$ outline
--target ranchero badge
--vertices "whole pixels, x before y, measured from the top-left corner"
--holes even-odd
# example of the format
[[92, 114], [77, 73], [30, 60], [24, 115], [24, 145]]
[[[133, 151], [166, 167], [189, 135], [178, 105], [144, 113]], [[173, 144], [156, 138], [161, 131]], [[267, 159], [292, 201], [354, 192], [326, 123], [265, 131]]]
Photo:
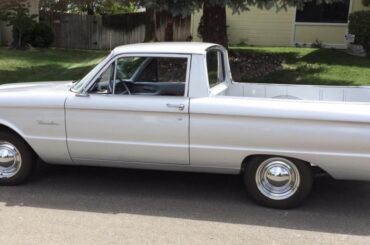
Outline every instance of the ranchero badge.
[[38, 125], [49, 126], [56, 126], [60, 125], [60, 124], [53, 121], [47, 122], [40, 120], [37, 121]]

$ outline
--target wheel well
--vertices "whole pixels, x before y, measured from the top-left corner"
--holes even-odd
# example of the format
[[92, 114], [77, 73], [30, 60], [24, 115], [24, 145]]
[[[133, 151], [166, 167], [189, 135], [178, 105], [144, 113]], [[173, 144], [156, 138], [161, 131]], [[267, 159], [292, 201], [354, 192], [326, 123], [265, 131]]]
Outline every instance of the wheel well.
[[257, 157], [282, 157], [286, 158], [303, 162], [311, 166], [312, 169], [315, 176], [322, 176], [320, 175], [327, 176], [331, 176], [330, 174], [323, 169], [318, 166], [311, 163], [307, 161], [301, 159], [284, 156], [278, 155], [260, 154], [255, 154], [257, 155], [252, 155], [248, 156], [243, 160], [241, 168], [241, 173], [243, 173], [244, 172], [246, 167], [251, 160]]
[[0, 124], [0, 132], [8, 132], [13, 134], [17, 136], [23, 140], [28, 146], [32, 151], [34, 155], [38, 157], [37, 153], [34, 150], [28, 142], [17, 132], [11, 128], [2, 124]]
[[0, 132], [10, 132], [19, 136], [20, 136], [17, 132], [9, 127], [8, 127], [4, 125], [0, 124]]
[[278, 155], [260, 154], [255, 154], [257, 155], [252, 155], [248, 156], [243, 160], [241, 168], [241, 172], [245, 172], [244, 171], [249, 162], [253, 159], [257, 157], [283, 157], [289, 159], [300, 161], [305, 163], [311, 166], [313, 165], [311, 163], [304, 160], [290, 157]]

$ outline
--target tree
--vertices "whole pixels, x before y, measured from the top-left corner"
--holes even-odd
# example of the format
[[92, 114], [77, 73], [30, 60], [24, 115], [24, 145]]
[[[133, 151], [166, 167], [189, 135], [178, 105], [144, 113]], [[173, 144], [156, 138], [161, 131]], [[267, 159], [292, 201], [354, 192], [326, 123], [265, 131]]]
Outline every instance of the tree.
[[146, 19], [145, 38], [145, 42], [157, 41], [156, 32], [157, 22], [156, 17], [158, 12], [166, 12], [171, 13], [174, 17], [181, 16], [185, 17], [192, 14], [195, 10], [199, 10], [202, 5], [202, 1], [192, 0], [121, 0], [122, 3], [126, 3], [129, 2], [134, 4], [139, 7], [145, 7], [146, 11]]
[[209, 1], [205, 1], [203, 8], [203, 15], [200, 24], [204, 26], [201, 35], [204, 42], [214, 42], [222, 45], [227, 48], [228, 44], [227, 29], [226, 16], [226, 7], [222, 5], [213, 4]]
[[46, 11], [66, 13], [85, 13], [89, 15], [96, 15], [117, 14], [133, 12], [136, 10], [136, 6], [132, 3], [128, 1], [127, 2], [119, 0], [40, 0], [40, 9]]
[[7, 23], [8, 26], [12, 26], [13, 30], [13, 35], [14, 41], [13, 39], [12, 47], [17, 48], [22, 48], [30, 41], [27, 38], [32, 30], [36, 22], [37, 15], [30, 15], [29, 10], [29, 3], [25, 0], [14, 0], [10, 1], [6, 0], [0, 4], [0, 18]]
[[57, 12], [65, 13], [69, 11], [69, 8], [70, 0], [58, 0], [60, 1], [52, 0], [40, 0], [40, 10], [44, 11]]
[[158, 41], [157, 40], [156, 31], [157, 21], [156, 14], [156, 10], [152, 8], [148, 8], [146, 9], [145, 28], [145, 37], [144, 42]]

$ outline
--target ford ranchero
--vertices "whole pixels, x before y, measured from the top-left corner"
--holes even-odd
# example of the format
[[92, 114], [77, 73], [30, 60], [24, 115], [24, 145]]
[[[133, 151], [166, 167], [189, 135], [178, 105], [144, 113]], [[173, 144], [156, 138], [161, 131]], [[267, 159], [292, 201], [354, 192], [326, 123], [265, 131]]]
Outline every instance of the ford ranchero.
[[336, 179], [349, 180], [370, 180], [370, 87], [345, 87], [239, 83], [232, 81], [227, 51], [222, 46], [206, 43], [155, 43], [122, 46], [113, 50], [109, 56], [78, 82], [47, 82], [0, 85], [0, 185], [15, 185], [23, 183], [29, 176], [38, 158], [50, 164], [81, 165], [177, 171], [187, 171], [243, 175], [247, 189], [255, 201], [266, 206], [276, 208], [292, 208], [301, 203], [310, 193], [313, 180], [313, 169], [319, 169]]

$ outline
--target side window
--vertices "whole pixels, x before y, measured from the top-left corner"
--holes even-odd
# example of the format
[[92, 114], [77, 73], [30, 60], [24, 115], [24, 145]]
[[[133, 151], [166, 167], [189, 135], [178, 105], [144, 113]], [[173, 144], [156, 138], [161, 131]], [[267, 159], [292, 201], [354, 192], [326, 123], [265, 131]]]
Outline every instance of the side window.
[[157, 57], [124, 57], [117, 60], [117, 68], [114, 93], [120, 95], [134, 95], [157, 96], [184, 96], [186, 84], [188, 58]]
[[150, 59], [152, 58], [148, 58], [146, 62], [146, 64], [143, 68], [142, 72], [136, 77], [135, 76], [135, 81], [138, 82], [158, 82], [158, 63], [156, 58]]
[[115, 63], [113, 62], [96, 80], [94, 84], [94, 85], [90, 91], [90, 93], [103, 94], [112, 94], [113, 90], [114, 82], [114, 75]]
[[127, 57], [123, 58], [119, 58], [117, 61], [117, 75], [116, 73], [117, 79], [124, 80], [130, 80], [135, 74], [139, 68], [143, 63], [146, 59], [147, 58], [141, 57]]
[[210, 50], [207, 54], [207, 64], [208, 74], [209, 84], [210, 88], [211, 88], [225, 81], [225, 68], [224, 63], [223, 54], [221, 51], [217, 50]]
[[90, 93], [101, 94], [130, 95], [161, 96], [184, 96], [185, 92], [187, 72], [188, 58], [156, 57], [123, 57], [116, 60], [97, 78], [92, 88], [90, 89]]

